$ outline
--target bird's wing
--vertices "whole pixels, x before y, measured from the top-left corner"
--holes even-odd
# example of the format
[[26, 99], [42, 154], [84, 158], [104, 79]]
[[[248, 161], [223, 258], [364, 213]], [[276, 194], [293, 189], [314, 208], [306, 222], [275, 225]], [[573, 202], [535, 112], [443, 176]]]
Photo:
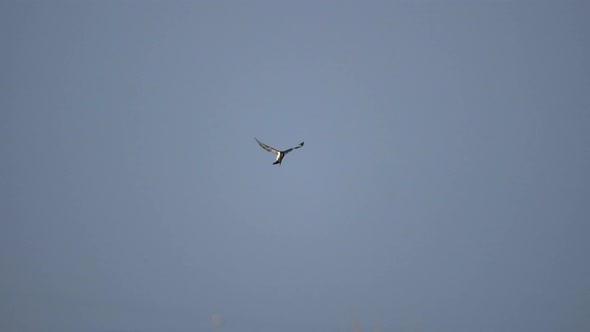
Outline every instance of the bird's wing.
[[295, 149], [301, 148], [304, 144], [304, 142], [302, 142], [297, 146], [284, 151], [281, 151], [285, 154], [286, 154], [291, 151]]
[[281, 151], [267, 145], [261, 142], [255, 138], [255, 139], [261, 147], [270, 152], [277, 154]]

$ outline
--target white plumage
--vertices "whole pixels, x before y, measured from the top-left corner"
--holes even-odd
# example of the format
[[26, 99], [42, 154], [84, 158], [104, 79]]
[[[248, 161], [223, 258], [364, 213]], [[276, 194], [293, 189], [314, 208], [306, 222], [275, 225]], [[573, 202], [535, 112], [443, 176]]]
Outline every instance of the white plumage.
[[261, 147], [268, 151], [276, 154], [276, 161], [272, 164], [278, 164], [280, 165], [285, 155], [295, 149], [301, 148], [304, 144], [304, 142], [302, 142], [298, 145], [292, 148], [286, 150], [282, 150], [282, 151], [269, 146], [261, 142], [256, 138], [255, 139]]

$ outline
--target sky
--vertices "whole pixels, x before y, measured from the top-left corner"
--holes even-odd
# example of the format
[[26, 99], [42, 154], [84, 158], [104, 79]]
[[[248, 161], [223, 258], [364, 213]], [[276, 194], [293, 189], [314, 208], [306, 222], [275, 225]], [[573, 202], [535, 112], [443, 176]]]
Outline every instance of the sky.
[[[590, 331], [590, 36], [590, 2], [584, 1], [60, 1], [1, 1], [0, 7], [0, 329], [7, 332], [306, 331]], [[281, 165], [272, 165], [275, 156], [259, 147], [254, 138], [283, 150], [305, 141], [304, 147], [288, 154]]]

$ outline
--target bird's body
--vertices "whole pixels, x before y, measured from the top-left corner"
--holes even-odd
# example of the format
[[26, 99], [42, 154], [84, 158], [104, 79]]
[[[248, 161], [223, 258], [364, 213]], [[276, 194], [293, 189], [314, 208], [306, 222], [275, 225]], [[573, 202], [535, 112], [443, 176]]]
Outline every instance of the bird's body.
[[304, 142], [302, 142], [298, 145], [295, 147], [286, 150], [282, 150], [282, 151], [271, 147], [261, 142], [256, 138], [255, 139], [262, 148], [268, 151], [276, 154], [276, 159], [274, 163], [272, 164], [278, 164], [280, 165], [285, 155], [295, 149], [301, 148], [304, 144]]

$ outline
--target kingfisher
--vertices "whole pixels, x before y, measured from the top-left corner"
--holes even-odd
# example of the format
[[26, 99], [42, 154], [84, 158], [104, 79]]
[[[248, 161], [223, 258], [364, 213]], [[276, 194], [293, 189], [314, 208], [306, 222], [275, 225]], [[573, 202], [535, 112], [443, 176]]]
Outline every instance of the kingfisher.
[[292, 148], [285, 150], [282, 151], [269, 146], [261, 142], [256, 138], [255, 139], [261, 147], [268, 151], [276, 154], [276, 160], [273, 164], [273, 165], [278, 164], [280, 165], [285, 155], [295, 149], [301, 148], [304, 144], [304, 142], [302, 142], [298, 145]]

